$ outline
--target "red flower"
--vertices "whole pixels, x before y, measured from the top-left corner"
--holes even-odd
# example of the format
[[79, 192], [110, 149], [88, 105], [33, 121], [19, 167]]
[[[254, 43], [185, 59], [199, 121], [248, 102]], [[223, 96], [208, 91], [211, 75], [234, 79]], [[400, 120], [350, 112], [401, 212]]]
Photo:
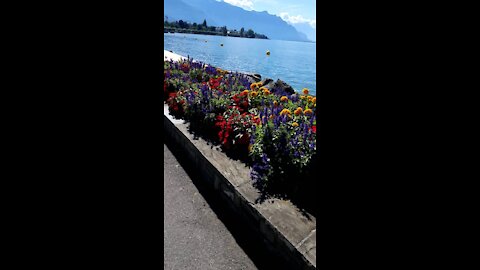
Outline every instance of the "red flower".
[[181, 70], [186, 73], [188, 73], [190, 69], [189, 65], [185, 63], [181, 65]]
[[217, 90], [217, 89], [219, 86], [222, 79], [222, 77], [220, 77], [216, 79], [212, 78], [209, 80], [209, 84], [212, 89]]
[[311, 129], [313, 132], [314, 133], [316, 133], [316, 126], [312, 126]]

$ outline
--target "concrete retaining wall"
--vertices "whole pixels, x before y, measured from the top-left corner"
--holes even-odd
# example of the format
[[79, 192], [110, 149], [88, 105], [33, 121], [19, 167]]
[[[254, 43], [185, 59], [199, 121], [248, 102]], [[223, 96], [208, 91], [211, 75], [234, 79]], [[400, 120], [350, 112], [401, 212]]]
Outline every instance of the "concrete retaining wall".
[[183, 156], [193, 165], [191, 169], [196, 173], [200, 175], [205, 184], [215, 189], [231, 210], [235, 212], [249, 227], [260, 235], [259, 241], [263, 241], [271, 251], [286, 259], [293, 269], [316, 269], [316, 221], [315, 217], [302, 214], [293, 204], [288, 201], [274, 199], [267, 202], [255, 204], [255, 200], [259, 197], [258, 191], [253, 187], [249, 174], [249, 168], [240, 162], [232, 160], [217, 148], [210, 145], [201, 138], [195, 138], [188, 130], [188, 125], [182, 120], [174, 119], [168, 112], [168, 106], [164, 104], [164, 124], [165, 140], [174, 147], [174, 151]]

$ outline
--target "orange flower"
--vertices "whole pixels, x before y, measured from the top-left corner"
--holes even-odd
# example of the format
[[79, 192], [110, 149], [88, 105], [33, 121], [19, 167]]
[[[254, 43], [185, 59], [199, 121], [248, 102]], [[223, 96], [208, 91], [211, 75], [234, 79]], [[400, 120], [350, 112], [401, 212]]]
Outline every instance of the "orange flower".
[[313, 98], [313, 96], [308, 96], [307, 99], [310, 103], [311, 102]]
[[250, 85], [250, 89], [253, 90], [257, 87], [257, 84], [256, 83], [253, 83]]
[[294, 122], [293, 121], [292, 126], [297, 127], [300, 125], [296, 122]]
[[288, 98], [286, 96], [282, 96], [280, 100], [283, 102], [289, 101], [288, 100]]
[[263, 83], [261, 82], [257, 82], [257, 87], [259, 87], [263, 86]]
[[312, 103], [316, 103], [316, 97], [314, 97], [311, 101]]
[[299, 115], [303, 113], [303, 109], [300, 107], [298, 107], [294, 112], [294, 114], [298, 116]]
[[305, 115], [309, 115], [313, 114], [313, 111], [310, 109], [306, 109], [304, 112]]
[[280, 113], [280, 115], [291, 115], [291, 111], [287, 109], [283, 109]]
[[250, 90], [244, 90], [242, 93], [242, 95], [248, 95], [249, 91]]
[[305, 98], [305, 96], [300, 96], [300, 99], [304, 100]]
[[304, 95], [308, 95], [309, 91], [307, 88], [304, 88], [302, 91]]
[[274, 101], [273, 104], [276, 108], [278, 106], [278, 102], [276, 101]]
[[260, 89], [265, 95], [269, 95], [270, 93], [270, 91], [265, 87], [261, 87]]
[[273, 114], [269, 116], [269, 119], [273, 119], [274, 118]]
[[227, 70], [223, 70], [219, 68], [217, 68], [217, 72], [223, 75], [229, 72], [225, 71]]
[[258, 92], [254, 91], [253, 91], [250, 93], [252, 97], [256, 97], [258, 94]]

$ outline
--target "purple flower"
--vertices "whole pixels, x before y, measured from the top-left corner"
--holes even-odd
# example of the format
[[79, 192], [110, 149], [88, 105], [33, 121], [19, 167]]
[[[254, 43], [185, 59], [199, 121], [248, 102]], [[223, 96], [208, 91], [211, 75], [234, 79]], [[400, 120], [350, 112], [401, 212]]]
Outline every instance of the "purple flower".
[[212, 67], [213, 66], [209, 66], [205, 68], [206, 73], [212, 75], [217, 75], [217, 71], [216, 68]]

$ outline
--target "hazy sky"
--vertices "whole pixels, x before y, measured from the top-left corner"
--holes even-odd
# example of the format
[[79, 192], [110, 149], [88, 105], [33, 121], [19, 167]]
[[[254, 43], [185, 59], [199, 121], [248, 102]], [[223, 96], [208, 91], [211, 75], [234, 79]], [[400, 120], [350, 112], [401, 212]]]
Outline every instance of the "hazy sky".
[[304, 22], [308, 22], [312, 27], [316, 27], [316, 0], [222, 0], [230, 4], [241, 7], [248, 10], [263, 11], [267, 11], [268, 13], [277, 15], [281, 17], [286, 21], [293, 23]]

